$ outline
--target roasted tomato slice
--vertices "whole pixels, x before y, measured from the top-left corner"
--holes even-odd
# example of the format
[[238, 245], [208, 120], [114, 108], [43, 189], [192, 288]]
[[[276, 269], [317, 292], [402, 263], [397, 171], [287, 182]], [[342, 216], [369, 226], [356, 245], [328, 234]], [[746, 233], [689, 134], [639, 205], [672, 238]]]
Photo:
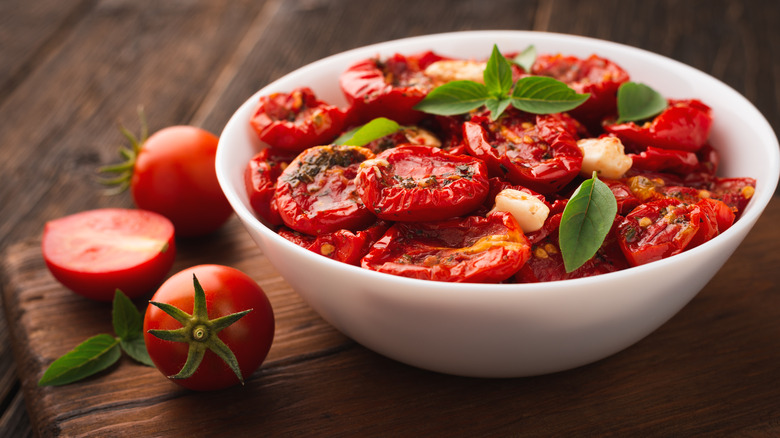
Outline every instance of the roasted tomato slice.
[[252, 158], [245, 169], [245, 186], [250, 204], [254, 211], [271, 226], [280, 225], [282, 221], [275, 204], [272, 200], [274, 195], [277, 180], [286, 166], [294, 159], [295, 155], [278, 151], [272, 148], [265, 148]]
[[687, 204], [675, 198], [664, 198], [644, 203], [628, 214], [618, 227], [618, 238], [622, 251], [632, 266], [640, 265], [672, 256], [677, 254], [704, 241], [701, 236], [694, 241], [703, 224], [705, 228], [715, 227], [717, 230], [718, 224], [711, 224], [718, 218], [708, 216], [698, 204]]
[[709, 189], [713, 198], [720, 200], [730, 207], [735, 214], [737, 219], [739, 218], [755, 192], [756, 180], [752, 178], [715, 178], [710, 185]]
[[500, 282], [512, 276], [526, 261], [530, 255], [530, 244], [510, 213], [496, 212], [485, 217], [473, 216], [434, 222], [395, 223], [362, 260], [361, 267], [390, 274], [414, 278], [439, 281], [485, 283]]
[[580, 106], [569, 112], [574, 117], [583, 123], [594, 132], [600, 128], [601, 121], [604, 117], [614, 115], [617, 109], [617, 91], [621, 84], [629, 80], [629, 74], [615, 63], [607, 59], [594, 55], [584, 59], [573, 56], [566, 56], [559, 54], [548, 54], [538, 56], [532, 68], [532, 74], [552, 77], [565, 83], [578, 93], [590, 93], [590, 98]]
[[531, 283], [562, 280], [592, 276], [616, 271], [628, 268], [629, 265], [619, 246], [617, 238], [617, 225], [622, 217], [617, 216], [614, 224], [601, 247], [592, 258], [579, 268], [571, 272], [566, 272], [558, 241], [558, 230], [562, 214], [558, 213], [549, 218], [542, 229], [528, 236], [532, 243], [531, 256], [524, 266], [514, 276], [515, 281], [521, 283]]
[[345, 121], [346, 114], [339, 108], [319, 100], [311, 89], [304, 87], [293, 90], [291, 93], [277, 93], [261, 97], [254, 115], [249, 122], [261, 140], [275, 148], [289, 152], [298, 153], [309, 147], [328, 144], [342, 132], [345, 126]]
[[489, 187], [486, 168], [484, 162], [469, 156], [452, 155], [437, 148], [415, 145], [404, 145], [379, 153], [375, 159], [363, 162], [356, 178], [357, 189], [365, 206], [381, 219], [397, 221], [428, 221], [441, 220], [466, 214], [474, 210], [485, 200]]
[[572, 133], [578, 131], [574, 120], [560, 115], [533, 115], [508, 109], [498, 120], [491, 122], [487, 117], [477, 116], [463, 124], [463, 134], [466, 148], [470, 154], [485, 161], [492, 176], [500, 177], [543, 194], [549, 194], [557, 192], [576, 177], [582, 165], [582, 153], [576, 142], [576, 138]]
[[349, 67], [339, 78], [341, 88], [350, 106], [351, 122], [357, 124], [365, 123], [376, 117], [386, 117], [402, 124], [414, 124], [424, 117], [424, 113], [414, 110], [413, 107], [426, 96], [433, 87], [433, 81], [423, 73], [425, 68], [432, 63], [445, 58], [428, 51], [416, 55], [406, 56], [397, 54], [385, 60], [374, 58], [363, 60]]
[[649, 146], [640, 153], [628, 154], [632, 159], [632, 168], [642, 171], [670, 172], [684, 176], [694, 171], [699, 169], [700, 165], [697, 154], [687, 151], [661, 148]]
[[710, 108], [697, 99], [677, 100], [670, 99], [668, 107], [651, 121], [641, 125], [631, 122], [617, 124], [605, 123], [603, 127], [605, 131], [619, 137], [625, 146], [630, 149], [640, 151], [649, 146], [654, 146], [660, 148], [696, 152], [707, 142], [713, 121]]
[[368, 252], [371, 247], [385, 232], [389, 227], [389, 223], [378, 220], [375, 224], [365, 229], [354, 232], [343, 229], [317, 236], [312, 236], [295, 231], [288, 228], [283, 228], [279, 230], [278, 234], [288, 240], [311, 251], [334, 260], [354, 265], [359, 265], [360, 261]]
[[442, 143], [438, 137], [432, 132], [426, 129], [414, 126], [405, 126], [397, 131], [368, 143], [362, 146], [369, 149], [376, 154], [378, 154], [386, 150], [405, 144], [423, 145], [433, 147], [441, 147]]
[[289, 164], [278, 178], [274, 196], [278, 211], [283, 221], [288, 227], [305, 234], [316, 235], [332, 232], [341, 229], [356, 230], [364, 228], [375, 221], [375, 217], [363, 204], [356, 190], [354, 179], [360, 165], [363, 161], [374, 157], [373, 153], [365, 148], [354, 146], [334, 146], [330, 145], [309, 148], [298, 156]]

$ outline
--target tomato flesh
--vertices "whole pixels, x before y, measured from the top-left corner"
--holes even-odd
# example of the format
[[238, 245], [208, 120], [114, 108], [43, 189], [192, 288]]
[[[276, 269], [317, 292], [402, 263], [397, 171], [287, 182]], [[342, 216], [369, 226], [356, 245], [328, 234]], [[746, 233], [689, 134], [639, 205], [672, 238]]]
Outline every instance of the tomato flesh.
[[42, 236], [42, 252], [48, 268], [55, 278], [71, 290], [88, 298], [101, 301], [112, 301], [116, 289], [120, 289], [126, 296], [133, 298], [152, 292], [162, 281], [172, 267], [176, 252], [173, 224], [163, 216], [149, 211], [130, 209], [97, 209], [74, 214], [47, 222]]

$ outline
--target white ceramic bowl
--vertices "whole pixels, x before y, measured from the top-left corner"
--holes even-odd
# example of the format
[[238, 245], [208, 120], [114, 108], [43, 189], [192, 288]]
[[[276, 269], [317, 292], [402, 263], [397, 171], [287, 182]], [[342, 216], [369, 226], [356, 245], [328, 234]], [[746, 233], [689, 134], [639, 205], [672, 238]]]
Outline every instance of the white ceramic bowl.
[[[745, 98], [721, 82], [686, 65], [649, 52], [614, 43], [568, 35], [519, 31], [478, 31], [441, 34], [397, 40], [347, 51], [307, 65], [264, 87], [246, 101], [228, 122], [221, 136], [216, 161], [218, 179], [233, 208], [265, 255], [302, 298], [331, 325], [366, 347], [403, 363], [439, 372], [473, 377], [516, 377], [543, 374], [569, 369], [602, 359], [639, 341], [673, 316], [705, 286], [746, 236], [772, 197], [780, 172], [780, 156], [777, 139], [764, 117]], [[243, 173], [248, 161], [263, 146], [257, 139], [248, 122], [258, 97], [273, 92], [288, 92], [297, 86], [308, 86], [329, 103], [345, 104], [336, 78], [351, 63], [376, 55], [408, 54], [430, 49], [445, 55], [464, 57], [488, 57], [494, 42], [503, 51], [520, 51], [533, 43], [539, 53], [557, 52], [584, 57], [594, 53], [612, 59], [628, 71], [633, 81], [644, 82], [668, 97], [699, 98], [712, 107], [715, 121], [710, 140], [722, 154], [722, 175], [757, 178], [756, 194], [737, 223], [717, 238], [682, 254], [647, 265], [595, 277], [539, 284], [453, 284], [404, 278], [374, 272], [330, 260], [292, 244], [265, 227], [252, 213], [244, 188]]]

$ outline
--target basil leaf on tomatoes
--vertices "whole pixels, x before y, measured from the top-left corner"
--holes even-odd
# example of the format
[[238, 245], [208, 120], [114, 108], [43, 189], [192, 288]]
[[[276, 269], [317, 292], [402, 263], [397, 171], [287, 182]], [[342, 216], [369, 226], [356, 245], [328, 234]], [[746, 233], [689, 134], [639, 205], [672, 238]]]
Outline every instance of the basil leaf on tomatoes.
[[414, 107], [417, 110], [432, 114], [441, 115], [454, 115], [466, 113], [484, 105], [489, 96], [488, 90], [486, 86], [477, 82], [466, 80], [458, 80], [447, 83], [435, 88], [429, 92], [425, 98]]
[[515, 56], [512, 60], [513, 63], [523, 68], [526, 72], [530, 72], [533, 65], [535, 63], [537, 54], [535, 46], [531, 45]]
[[633, 121], [638, 121], [650, 118], [662, 112], [668, 105], [667, 100], [659, 93], [650, 87], [644, 84], [632, 82], [625, 82], [619, 87], [617, 93], [618, 123]]
[[589, 98], [590, 94], [578, 94], [564, 83], [550, 77], [530, 76], [518, 80], [511, 95], [511, 103], [517, 109], [536, 114], [550, 114], [568, 111], [575, 108], [583, 103]]
[[583, 182], [569, 200], [563, 212], [559, 229], [559, 244], [566, 272], [572, 272], [581, 266], [591, 258], [602, 245], [613, 224], [617, 211], [617, 203], [614, 195], [607, 184], [599, 180], [594, 172], [593, 177]]
[[401, 129], [401, 126], [396, 122], [387, 118], [379, 117], [372, 120], [360, 127], [345, 133], [336, 140], [335, 144], [339, 145], [356, 146], [363, 146], [373, 141], [394, 133]]

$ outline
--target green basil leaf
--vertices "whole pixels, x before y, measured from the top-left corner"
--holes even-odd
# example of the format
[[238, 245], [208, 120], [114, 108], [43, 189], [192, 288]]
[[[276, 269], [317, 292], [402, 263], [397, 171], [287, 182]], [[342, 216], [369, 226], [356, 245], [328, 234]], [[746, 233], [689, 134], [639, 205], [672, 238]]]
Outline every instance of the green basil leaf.
[[431, 90], [424, 99], [417, 104], [414, 108], [417, 110], [432, 114], [443, 115], [453, 115], [466, 113], [483, 105], [490, 96], [486, 86], [477, 82], [466, 80], [459, 80], [446, 83]]
[[120, 339], [120, 347], [132, 358], [140, 363], [151, 367], [155, 366], [150, 357], [146, 348], [144, 338], [142, 337], [136, 337], [138, 338], [126, 339]]
[[363, 146], [373, 141], [396, 132], [402, 128], [397, 122], [383, 117], [379, 117], [372, 120], [360, 127], [344, 134], [335, 142], [338, 144], [353, 146]]
[[530, 73], [533, 65], [536, 61], [537, 53], [534, 45], [530, 45], [524, 50], [513, 58], [512, 62], [518, 65], [523, 68], [525, 72]]
[[503, 98], [511, 91], [513, 83], [511, 65], [498, 49], [494, 43], [493, 50], [483, 73], [483, 80], [490, 96], [497, 98]]
[[587, 94], [578, 94], [564, 83], [550, 77], [530, 76], [518, 80], [512, 93], [512, 105], [516, 108], [533, 114], [548, 114], [568, 111], [585, 102], [591, 96]]
[[62, 385], [77, 381], [104, 370], [116, 362], [121, 356], [118, 338], [107, 334], [100, 334], [84, 341], [72, 350], [53, 362], [47, 369], [39, 382], [39, 386]]
[[566, 272], [571, 272], [580, 267], [594, 256], [612, 227], [617, 211], [617, 203], [614, 195], [608, 186], [597, 178], [594, 171], [593, 177], [583, 182], [573, 194], [563, 211], [559, 228], [559, 244]]
[[112, 321], [115, 333], [120, 339], [127, 339], [143, 337], [143, 317], [134, 304], [121, 290], [117, 289], [114, 297], [112, 311]]
[[632, 82], [625, 82], [619, 88], [617, 94], [618, 118], [618, 123], [633, 121], [638, 121], [650, 118], [662, 112], [668, 105], [666, 98], [648, 86], [644, 84]]
[[511, 103], [511, 99], [506, 96], [500, 99], [494, 98], [488, 99], [485, 103], [486, 108], [490, 111], [490, 116], [491, 120], [496, 120], [504, 111]]

